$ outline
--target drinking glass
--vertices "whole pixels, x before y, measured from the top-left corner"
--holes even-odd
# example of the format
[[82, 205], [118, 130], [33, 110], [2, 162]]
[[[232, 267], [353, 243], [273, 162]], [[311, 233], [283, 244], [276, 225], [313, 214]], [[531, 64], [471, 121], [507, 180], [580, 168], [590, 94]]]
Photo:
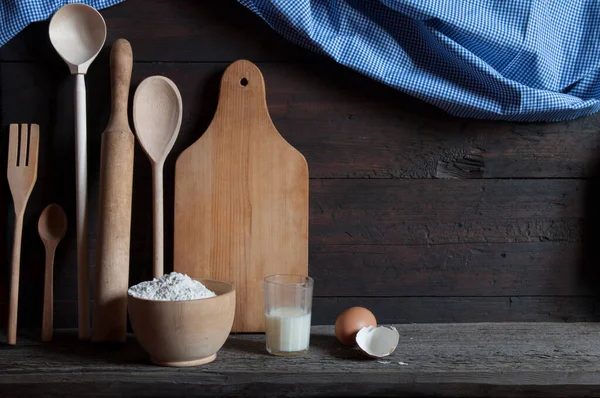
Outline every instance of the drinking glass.
[[307, 276], [287, 274], [278, 274], [266, 277], [264, 281], [264, 291], [266, 326], [266, 349], [270, 354], [282, 356], [290, 356], [301, 355], [309, 350], [313, 288], [314, 283], [313, 279]]

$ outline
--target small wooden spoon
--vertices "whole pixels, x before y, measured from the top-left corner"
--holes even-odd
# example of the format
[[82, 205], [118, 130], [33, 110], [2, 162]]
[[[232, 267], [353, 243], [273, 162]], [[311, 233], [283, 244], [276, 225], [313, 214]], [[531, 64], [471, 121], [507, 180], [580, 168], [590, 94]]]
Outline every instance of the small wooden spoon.
[[135, 92], [133, 103], [133, 120], [138, 139], [142, 147], [152, 164], [153, 180], [154, 248], [153, 277], [158, 278], [164, 274], [164, 220], [163, 197], [163, 173], [164, 163], [174, 144], [179, 133], [182, 119], [182, 100], [177, 86], [168, 78], [161, 76], [151, 76], [142, 81]]
[[56, 247], [65, 235], [67, 228], [67, 219], [64, 211], [61, 206], [54, 204], [49, 204], [41, 214], [38, 223], [38, 232], [44, 244], [46, 253], [44, 292], [42, 335], [42, 341], [47, 342], [52, 339], [53, 327], [53, 277], [54, 259]]

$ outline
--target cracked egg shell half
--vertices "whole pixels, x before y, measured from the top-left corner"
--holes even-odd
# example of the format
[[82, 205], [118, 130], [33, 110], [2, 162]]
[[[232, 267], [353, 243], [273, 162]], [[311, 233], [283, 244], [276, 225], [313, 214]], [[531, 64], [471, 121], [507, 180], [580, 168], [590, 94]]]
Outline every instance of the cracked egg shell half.
[[394, 352], [399, 342], [399, 332], [393, 327], [380, 326], [378, 327], [368, 326], [370, 327], [364, 327], [356, 334], [356, 342], [361, 351], [368, 356], [372, 358], [380, 358], [388, 356]]

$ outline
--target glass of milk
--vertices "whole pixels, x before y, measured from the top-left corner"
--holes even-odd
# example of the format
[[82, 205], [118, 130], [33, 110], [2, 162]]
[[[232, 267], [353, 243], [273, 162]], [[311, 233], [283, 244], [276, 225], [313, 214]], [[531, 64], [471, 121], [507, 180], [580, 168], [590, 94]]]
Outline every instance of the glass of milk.
[[266, 326], [266, 349], [270, 354], [282, 356], [293, 356], [305, 353], [309, 349], [313, 287], [314, 283], [313, 279], [307, 276], [284, 274], [267, 276], [264, 281], [264, 291]]

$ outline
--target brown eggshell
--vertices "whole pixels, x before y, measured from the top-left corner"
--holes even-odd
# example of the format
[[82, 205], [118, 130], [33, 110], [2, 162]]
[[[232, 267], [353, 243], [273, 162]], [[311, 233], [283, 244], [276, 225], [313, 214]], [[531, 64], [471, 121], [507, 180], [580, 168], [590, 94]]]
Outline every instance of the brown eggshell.
[[367, 309], [362, 307], [351, 307], [341, 313], [338, 317], [335, 324], [335, 335], [340, 342], [345, 345], [355, 345], [356, 343], [355, 339], [358, 332], [361, 328], [369, 326], [377, 327], [377, 322], [373, 313]]

